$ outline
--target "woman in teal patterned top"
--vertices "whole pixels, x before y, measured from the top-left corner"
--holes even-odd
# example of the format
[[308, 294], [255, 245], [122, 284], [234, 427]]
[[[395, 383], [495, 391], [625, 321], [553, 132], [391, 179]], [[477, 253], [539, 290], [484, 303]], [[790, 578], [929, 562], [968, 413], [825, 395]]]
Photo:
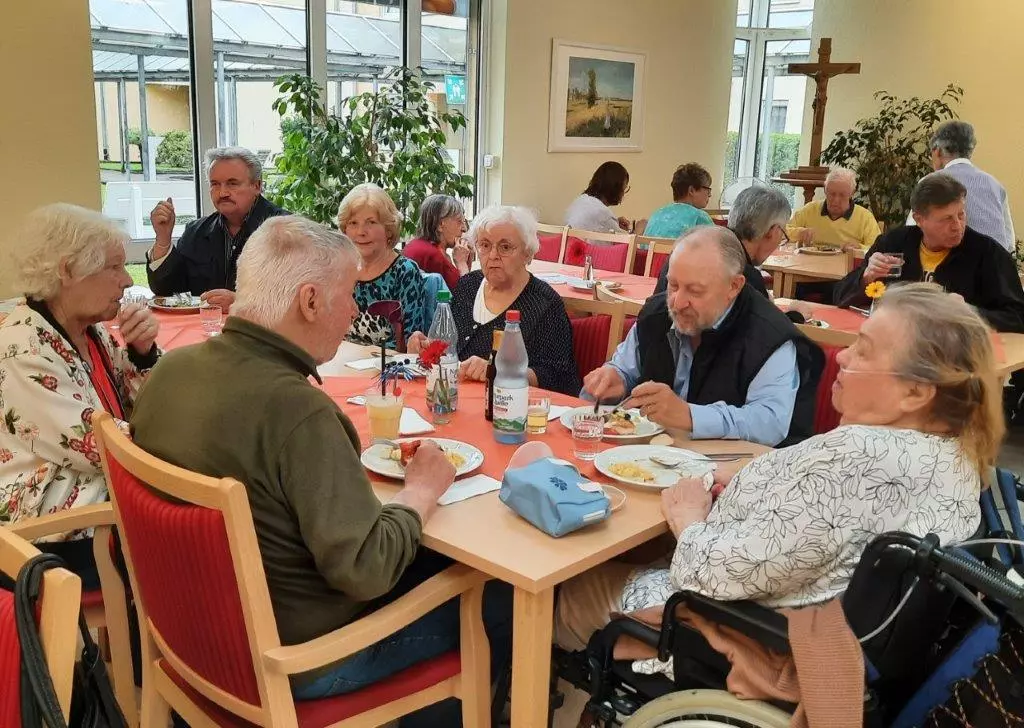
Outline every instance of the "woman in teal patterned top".
[[704, 210], [710, 200], [712, 179], [707, 170], [697, 163], [688, 163], [678, 167], [673, 175], [671, 183], [674, 202], [660, 208], [651, 215], [644, 231], [644, 236], [670, 238], [678, 238], [693, 226], [714, 224], [711, 218]]

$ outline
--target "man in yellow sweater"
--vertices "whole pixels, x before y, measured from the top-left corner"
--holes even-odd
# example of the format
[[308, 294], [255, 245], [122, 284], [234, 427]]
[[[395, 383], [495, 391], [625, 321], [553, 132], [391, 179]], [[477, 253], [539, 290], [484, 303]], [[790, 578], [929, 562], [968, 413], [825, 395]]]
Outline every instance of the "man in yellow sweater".
[[845, 168], [833, 168], [825, 179], [825, 202], [812, 201], [795, 212], [787, 229], [788, 236], [804, 244], [826, 244], [839, 246], [845, 250], [859, 248], [867, 251], [881, 233], [879, 224], [868, 209], [853, 202], [853, 196], [856, 190], [857, 182], [854, 172]]

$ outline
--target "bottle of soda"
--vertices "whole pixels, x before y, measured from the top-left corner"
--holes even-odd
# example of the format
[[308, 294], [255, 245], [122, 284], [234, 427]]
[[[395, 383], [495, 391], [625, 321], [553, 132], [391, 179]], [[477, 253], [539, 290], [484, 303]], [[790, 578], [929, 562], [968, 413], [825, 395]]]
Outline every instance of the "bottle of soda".
[[496, 365], [495, 363], [497, 352], [501, 345], [503, 335], [503, 331], [499, 329], [494, 329], [492, 333], [492, 348], [486, 372], [485, 391], [485, 419], [488, 421], [493, 421], [494, 390], [493, 390], [496, 373]]
[[449, 422], [452, 414], [457, 409], [458, 397], [458, 371], [459, 367], [458, 348], [458, 333], [450, 306], [451, 292], [440, 290], [437, 294], [437, 304], [433, 320], [427, 337], [432, 341], [444, 341], [449, 345], [438, 363], [430, 368], [427, 378], [427, 403], [435, 423], [443, 424]]
[[514, 309], [506, 312], [506, 323], [500, 347], [495, 358], [496, 371], [493, 389], [493, 431], [495, 439], [499, 442], [507, 444], [517, 444], [525, 441], [528, 400], [528, 358], [520, 327], [520, 313]]

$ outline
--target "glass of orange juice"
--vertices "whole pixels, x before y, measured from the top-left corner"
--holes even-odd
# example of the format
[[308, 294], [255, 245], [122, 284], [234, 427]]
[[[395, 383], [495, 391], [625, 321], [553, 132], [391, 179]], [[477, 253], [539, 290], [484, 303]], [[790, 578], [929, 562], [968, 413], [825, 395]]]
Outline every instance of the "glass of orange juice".
[[400, 421], [404, 403], [404, 395], [390, 392], [382, 395], [378, 387], [367, 391], [364, 396], [369, 422], [369, 426], [371, 439], [383, 439], [394, 440], [399, 437]]

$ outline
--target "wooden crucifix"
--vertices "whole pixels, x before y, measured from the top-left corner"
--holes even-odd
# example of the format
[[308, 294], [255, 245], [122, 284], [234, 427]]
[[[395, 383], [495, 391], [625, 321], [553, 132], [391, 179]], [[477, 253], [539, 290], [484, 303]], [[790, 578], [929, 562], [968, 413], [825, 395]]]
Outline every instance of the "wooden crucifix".
[[846, 74], [860, 74], [861, 63], [834, 63], [830, 61], [832, 38], [822, 38], [818, 49], [818, 61], [814, 63], [794, 63], [788, 65], [788, 73], [807, 75], [815, 80], [816, 89], [812, 105], [814, 111], [810, 149], [810, 166], [820, 166], [825, 109], [827, 101], [827, 88], [829, 80], [834, 76]]
[[821, 166], [822, 139], [827, 98], [827, 87], [830, 79], [839, 75], [860, 73], [860, 63], [831, 63], [831, 38], [821, 38], [816, 62], [788, 64], [788, 73], [806, 75], [815, 80], [815, 93], [812, 106], [814, 112], [811, 135], [809, 166], [801, 166], [780, 174], [774, 181], [779, 181], [803, 188], [806, 203], [812, 199], [816, 188], [823, 186], [828, 169]]

